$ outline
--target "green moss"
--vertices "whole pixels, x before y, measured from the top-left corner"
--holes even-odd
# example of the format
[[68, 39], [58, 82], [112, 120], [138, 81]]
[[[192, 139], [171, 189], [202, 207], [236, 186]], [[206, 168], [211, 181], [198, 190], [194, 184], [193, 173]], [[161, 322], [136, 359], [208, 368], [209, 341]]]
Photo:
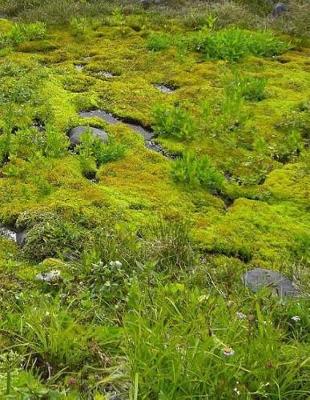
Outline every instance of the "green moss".
[[[0, 149], [3, 156], [0, 172], [0, 222], [14, 229], [27, 229], [26, 243], [22, 248], [7, 239], [0, 238], [0, 290], [7, 295], [1, 305], [5, 311], [0, 327], [0, 351], [19, 342], [27, 355], [42, 360], [37, 370], [44, 375], [47, 362], [53, 366], [55, 373], [65, 368], [69, 376], [57, 375], [57, 386], [74, 396], [88, 385], [103, 393], [113, 384], [126, 392], [129, 378], [123, 375], [123, 353], [119, 346], [123, 321], [138, 315], [135, 305], [128, 312], [128, 292], [135, 298], [135, 279], [143, 286], [143, 293], [150, 289], [150, 300], [145, 303], [146, 312], [154, 309], [153, 297], [158, 289], [171, 309], [166, 321], [173, 324], [184, 308], [178, 306], [185, 292], [198, 315], [199, 329], [206, 325], [203, 301], [208, 298], [208, 312], [214, 312], [205, 336], [213, 340], [213, 332], [225, 332], [225, 326], [245, 304], [249, 315], [257, 312], [257, 303], [263, 308], [275, 307], [271, 296], [254, 297], [242, 287], [241, 274], [252, 267], [280, 269], [291, 276], [297, 266], [305, 274], [309, 243], [309, 195], [308, 102], [310, 96], [308, 48], [288, 52], [280, 57], [249, 56], [234, 64], [224, 60], [202, 61], [200, 55], [185, 48], [181, 37], [189, 38], [193, 33], [176, 19], [143, 13], [128, 15], [117, 9], [113, 16], [102, 21], [77, 20], [68, 27], [50, 27], [46, 40], [25, 41], [17, 47], [0, 51]], [[69, 148], [68, 132], [81, 124], [104, 129], [117, 146], [109, 152], [103, 147], [92, 148], [90, 163], [83, 164], [76, 148]], [[99, 118], [81, 118], [79, 111], [101, 109], [147, 127], [157, 125], [159, 136], [152, 139], [182, 159], [175, 160], [147, 148], [142, 137], [124, 123], [111, 124]], [[246, 351], [238, 347], [243, 368], [236, 370], [236, 376], [254, 367], [262, 323], [249, 321], [235, 343], [249, 343], [253, 356], [250, 367], [245, 363]], [[272, 369], [264, 368], [273, 352], [266, 354], [255, 378], [242, 377], [249, 387], [244, 386], [244, 396], [259, 390], [260, 372], [273, 383]], [[183, 184], [174, 181], [171, 171], [186, 162], [187, 152], [207, 161], [208, 174], [201, 174], [201, 163], [196, 165], [189, 159]], [[63, 278], [59, 285], [45, 286], [35, 280], [36, 273], [59, 269]], [[155, 35], [174, 37], [173, 46], [156, 51], [147, 50], [149, 38]], [[282, 332], [274, 321], [272, 351], [281, 350], [290, 364], [292, 357], [283, 348]], [[167, 110], [184, 110], [174, 115], [171, 123], [155, 121], [153, 110], [158, 104], [163, 116]], [[124, 268], [104, 276], [110, 261], [122, 261]], [[246, 82], [256, 82], [250, 91], [237, 89], [241, 81], [235, 77], [246, 77]], [[154, 84], [172, 85], [176, 90], [171, 93], [161, 93]], [[231, 394], [235, 384], [226, 377], [218, 387], [226, 385]], [[191, 168], [199, 179], [199, 184], [188, 184]], [[223, 362], [208, 371], [214, 380], [213, 370], [223, 370]], [[7, 21], [0, 26], [7, 33], [11, 28], [11, 23]], [[154, 341], [152, 330], [156, 323], [151, 320], [147, 330]], [[302, 340], [293, 343], [305, 352], [306, 346]], [[276, 385], [266, 396], [278, 396]], [[196, 319], [192, 319], [184, 338], [188, 336]], [[257, 81], [266, 84], [263, 91], [257, 90]], [[122, 342], [122, 349], [129, 354], [127, 343]], [[216, 359], [222, 355], [217, 342]], [[228, 336], [240, 331], [234, 326]], [[200, 348], [198, 343], [190, 343], [190, 348]], [[179, 326], [189, 317], [186, 311]], [[71, 372], [76, 382], [70, 386]], [[113, 73], [112, 77], [104, 76], [105, 71]], [[214, 388], [215, 398], [222, 395]], [[127, 336], [134, 332], [127, 326]], [[12, 332], [4, 335], [1, 329]]]

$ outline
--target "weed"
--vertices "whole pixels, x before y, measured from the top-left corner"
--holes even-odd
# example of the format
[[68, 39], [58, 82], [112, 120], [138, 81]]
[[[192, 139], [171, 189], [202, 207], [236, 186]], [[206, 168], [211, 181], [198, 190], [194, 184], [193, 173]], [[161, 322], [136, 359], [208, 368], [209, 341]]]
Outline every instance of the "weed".
[[124, 155], [126, 150], [125, 146], [117, 142], [112, 138], [109, 139], [108, 143], [103, 143], [100, 139], [93, 136], [90, 132], [86, 132], [81, 139], [81, 143], [78, 149], [79, 153], [82, 158], [93, 158], [97, 164], [98, 167], [103, 164], [121, 159]]
[[186, 268], [188, 269], [192, 267], [194, 260], [194, 254], [190, 231], [189, 223], [187, 221], [177, 220], [168, 220], [160, 219], [160, 220], [148, 226], [147, 234], [150, 238], [147, 241], [147, 250], [151, 259], [156, 261], [157, 270], [165, 272], [174, 275], [179, 274], [179, 269]]
[[5, 35], [3, 35], [1, 41], [2, 45], [11, 45], [15, 46], [19, 45], [24, 42], [27, 41], [39, 40], [45, 38], [46, 34], [46, 28], [45, 24], [38, 22], [29, 24], [18, 23], [14, 24], [10, 31]]
[[35, 216], [26, 214], [20, 215], [16, 225], [25, 227], [27, 230], [27, 235], [23, 249], [23, 254], [30, 260], [42, 261], [46, 258], [53, 257], [77, 258], [82, 249], [83, 243], [80, 229], [75, 225], [69, 222], [62, 221], [53, 213], [40, 214], [42, 215]]
[[179, 159], [173, 164], [172, 173], [173, 179], [177, 182], [183, 183], [191, 187], [198, 187], [200, 186], [208, 190], [213, 193], [221, 192], [223, 188], [224, 179], [222, 175], [211, 163], [207, 156], [200, 157], [200, 158], [195, 155], [190, 153], [186, 153], [183, 158]]
[[156, 133], [160, 134], [164, 136], [171, 137], [181, 140], [190, 140], [194, 138], [197, 134], [197, 127], [195, 122], [186, 109], [185, 109], [180, 106], [165, 106], [159, 105], [154, 108], [153, 113], [153, 127]]
[[267, 31], [263, 32], [253, 32], [236, 28], [229, 28], [217, 32], [211, 33], [208, 31], [202, 30], [193, 37], [192, 42], [193, 49], [195, 49], [203, 54], [206, 59], [223, 59], [231, 62], [235, 62], [248, 55], [265, 56], [269, 57], [280, 54], [288, 50], [290, 46], [274, 36], [272, 33]]
[[73, 34], [76, 38], [80, 40], [83, 39], [83, 40], [87, 38], [86, 37], [89, 31], [89, 21], [85, 18], [79, 18], [75, 17], [70, 20], [70, 27]]
[[262, 78], [258, 77], [247, 76], [241, 77], [243, 76], [236, 76], [231, 82], [228, 86], [228, 91], [232, 90], [239, 91], [240, 95], [247, 100], [252, 101], [260, 101], [266, 98], [266, 94], [265, 90], [267, 83], [267, 79]]
[[168, 35], [160, 33], [153, 33], [148, 37], [147, 41], [146, 46], [148, 50], [153, 51], [161, 51], [165, 50], [170, 47], [171, 43], [171, 39]]

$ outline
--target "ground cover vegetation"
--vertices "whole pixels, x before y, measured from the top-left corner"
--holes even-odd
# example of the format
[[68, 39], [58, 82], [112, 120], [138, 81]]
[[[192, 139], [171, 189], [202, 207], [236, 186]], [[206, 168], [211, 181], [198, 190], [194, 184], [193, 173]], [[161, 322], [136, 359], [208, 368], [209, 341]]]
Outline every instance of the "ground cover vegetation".
[[[268, 1], [203, 2], [159, 2], [146, 9], [138, 2], [70, 1], [0, 0], [0, 211], [0, 398], [21, 400], [44, 399], [146, 400], [241, 399], [307, 400], [310, 392], [310, 278], [309, 155], [310, 125], [309, 2], [291, 0], [288, 11], [276, 20], [270, 16], [272, 7]], [[269, 287], [253, 293], [242, 282], [244, 272], [258, 267], [281, 272], [298, 285], [299, 297], [278, 297]], [[72, 129], [82, 127], [77, 144], [72, 139]]]

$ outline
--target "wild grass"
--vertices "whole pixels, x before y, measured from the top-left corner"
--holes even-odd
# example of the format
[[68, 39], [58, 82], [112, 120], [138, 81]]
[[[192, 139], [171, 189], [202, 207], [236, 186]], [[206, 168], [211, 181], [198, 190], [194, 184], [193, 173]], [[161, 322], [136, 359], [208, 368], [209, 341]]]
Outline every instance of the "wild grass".
[[197, 126], [194, 120], [189, 113], [184, 107], [180, 106], [171, 106], [157, 105], [153, 111], [153, 127], [156, 133], [163, 136], [172, 137], [179, 140], [190, 140], [194, 138], [198, 133]]
[[[162, 396], [167, 399], [181, 399], [206, 397], [215, 398], [232, 398], [239, 396], [246, 398], [256, 397], [261, 398], [279, 399], [279, 396], [288, 399], [305, 398], [309, 385], [307, 377], [308, 370], [306, 353], [302, 355], [295, 346], [295, 340], [284, 343], [284, 336], [276, 329], [274, 312], [267, 311], [265, 301], [258, 298], [247, 304], [239, 304], [245, 313], [228, 308], [224, 299], [206, 292], [203, 296], [197, 288], [190, 289], [182, 283], [174, 283], [164, 286], [159, 283], [156, 287], [145, 290], [137, 283], [130, 292], [130, 305], [134, 310], [129, 312], [125, 321], [126, 353], [130, 361], [132, 382], [135, 382], [137, 396], [143, 398]], [[302, 359], [302, 369], [296, 358], [296, 352]], [[290, 324], [293, 329], [298, 329], [292, 320]], [[244, 311], [251, 303], [250, 313]], [[283, 379], [284, 374], [288, 374], [287, 379]], [[261, 355], [257, 361], [257, 352]]]
[[167, 35], [160, 33], [152, 33], [148, 38], [146, 44], [147, 49], [151, 51], [160, 51], [165, 50], [170, 47], [171, 43], [171, 38]]
[[46, 35], [46, 28], [45, 24], [40, 22], [32, 23], [27, 24], [21, 23], [15, 23], [9, 32], [0, 36], [0, 47], [11, 46], [16, 46], [22, 44], [23, 42], [43, 39]]
[[235, 62], [246, 56], [250, 55], [270, 57], [281, 54], [289, 49], [290, 45], [277, 38], [272, 32], [264, 31], [250, 31], [237, 28], [229, 28], [214, 32], [210, 32], [203, 30], [194, 37], [191, 44], [192, 48], [203, 54], [203, 57], [207, 59], [220, 59]]
[[[254, 11], [259, 2], [207, 4], [199, 16], [193, 7], [191, 16], [175, 1], [132, 14], [134, 5], [115, 6], [115, 2], [57, 0], [48, 3], [37, 0], [2, 0], [6, 11], [20, 18], [16, 25], [8, 21], [0, 29], [7, 41], [0, 62], [0, 398], [22, 400], [42, 399], [149, 400], [207, 399], [308, 400], [310, 391], [309, 334], [309, 236], [308, 232], [309, 112], [307, 77], [307, 49], [301, 48], [281, 58], [267, 58], [287, 50], [289, 41], [267, 31], [247, 30], [264, 22], [270, 6]], [[167, 151], [162, 154], [150, 150], [136, 132], [121, 123], [110, 124], [93, 118], [94, 125], [108, 130], [109, 140], [103, 144], [88, 132], [76, 148], [69, 145], [68, 131], [82, 122], [78, 112], [96, 107], [153, 127], [156, 141]], [[268, 287], [255, 294], [245, 287], [242, 277], [246, 271], [258, 267], [278, 270], [298, 284], [299, 298], [280, 298]], [[150, 90], [154, 82], [174, 82], [178, 89], [172, 95]], [[115, 71], [120, 73], [106, 80], [90, 75], [90, 71]], [[47, 37], [53, 45], [37, 52], [32, 42]], [[59, 278], [52, 282], [41, 281], [38, 274], [56, 271]], [[25, 24], [23, 18], [48, 21], [48, 25]], [[25, 236], [20, 244], [14, 242], [15, 235]], [[85, 67], [81, 72], [73, 67], [81, 62]], [[69, 24], [49, 26], [55, 22]], [[282, 58], [292, 62], [280, 64]]]
[[176, 160], [173, 166], [172, 173], [173, 179], [178, 182], [188, 185], [190, 187], [202, 187], [208, 190], [212, 193], [221, 192], [223, 188], [224, 178], [220, 172], [214, 167], [207, 156], [199, 157], [191, 153], [187, 153], [180, 159]]

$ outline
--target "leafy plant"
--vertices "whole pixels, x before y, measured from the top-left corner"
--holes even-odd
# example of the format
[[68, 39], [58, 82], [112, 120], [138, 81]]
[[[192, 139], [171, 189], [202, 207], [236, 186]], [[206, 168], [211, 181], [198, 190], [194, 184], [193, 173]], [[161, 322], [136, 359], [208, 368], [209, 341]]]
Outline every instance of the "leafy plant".
[[168, 35], [160, 33], [152, 33], [148, 38], [146, 44], [147, 49], [151, 51], [156, 51], [154, 52], [165, 50], [170, 47], [171, 43], [171, 39]]
[[199, 158], [195, 155], [190, 153], [186, 153], [181, 159], [177, 159], [173, 165], [172, 169], [172, 173], [173, 179], [177, 182], [183, 183], [187, 185], [195, 187], [200, 186], [208, 190], [213, 193], [220, 192], [223, 190], [224, 177], [211, 163], [208, 157], [204, 156]]
[[250, 101], [260, 101], [266, 98], [266, 94], [265, 90], [267, 83], [267, 79], [258, 77], [247, 76], [241, 77], [243, 76], [236, 76], [230, 84], [228, 85], [227, 90], [238, 91], [243, 98]]
[[69, 141], [65, 134], [64, 134], [50, 125], [48, 125], [45, 130], [44, 135], [43, 153], [46, 157], [55, 158], [59, 158], [66, 154], [67, 150], [69, 146]]
[[100, 139], [95, 137], [89, 132], [85, 132], [81, 139], [81, 143], [78, 148], [79, 153], [81, 158], [87, 159], [88, 158], [93, 158], [98, 166], [109, 162], [116, 161], [122, 158], [125, 154], [126, 148], [123, 144], [116, 142], [114, 138], [109, 138], [109, 141], [107, 143], [103, 143]]
[[45, 24], [40, 22], [26, 24], [20, 23], [16, 23], [8, 34], [6, 38], [9, 44], [14, 45], [18, 45], [26, 41], [30, 41], [42, 39], [46, 36], [46, 28]]
[[82, 249], [83, 243], [80, 229], [75, 224], [61, 220], [58, 216], [52, 213], [44, 213], [32, 216], [26, 213], [21, 215], [17, 221], [17, 225], [27, 229], [27, 234], [23, 249], [23, 253], [28, 259], [40, 262], [46, 258], [55, 257], [73, 258], [78, 256]]
[[273, 33], [266, 31], [250, 31], [237, 28], [230, 28], [212, 33], [208, 31], [202, 30], [193, 37], [192, 42], [192, 47], [203, 54], [206, 59], [221, 59], [235, 62], [248, 55], [264, 56], [268, 56], [268, 57], [280, 54], [288, 50], [290, 46], [273, 35]]
[[180, 106], [171, 106], [157, 105], [153, 110], [153, 127], [156, 133], [166, 136], [175, 138], [181, 140], [190, 140], [194, 138], [197, 134], [198, 129], [196, 124], [189, 112]]
[[87, 35], [89, 32], [89, 21], [85, 18], [79, 17], [75, 17], [70, 20], [70, 27], [73, 35], [77, 38], [81, 40], [81, 39], [85, 39]]

